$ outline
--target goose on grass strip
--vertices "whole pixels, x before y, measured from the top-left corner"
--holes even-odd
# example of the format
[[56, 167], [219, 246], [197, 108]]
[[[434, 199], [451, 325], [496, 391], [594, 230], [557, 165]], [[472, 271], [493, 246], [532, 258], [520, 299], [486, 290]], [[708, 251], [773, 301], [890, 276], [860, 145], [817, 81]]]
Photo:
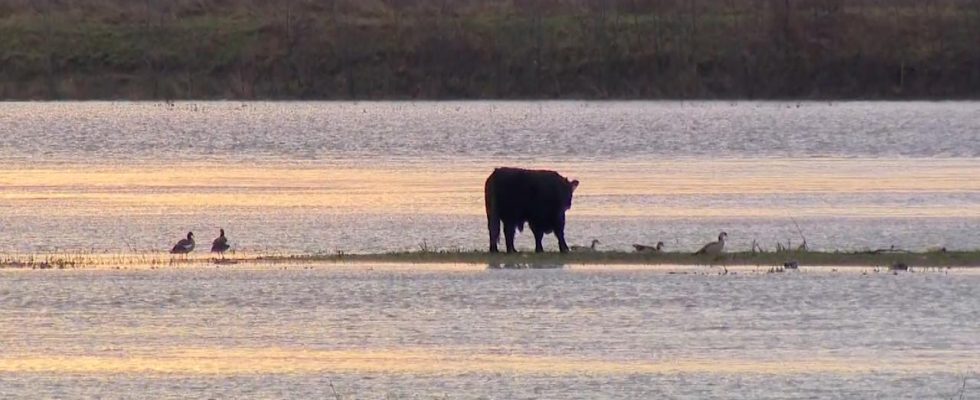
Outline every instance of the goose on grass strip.
[[701, 249], [694, 253], [696, 255], [718, 255], [722, 253], [724, 249], [725, 245], [725, 241], [727, 238], [727, 232], [721, 232], [718, 237], [718, 240], [709, 243], [703, 246]]
[[656, 253], [662, 252], [664, 244], [661, 240], [654, 246], [638, 244], [634, 244], [632, 245], [637, 252]]
[[223, 253], [230, 248], [224, 229], [219, 229], [220, 235], [212, 242], [211, 253], [219, 253], [223, 257]]
[[178, 241], [173, 247], [170, 252], [172, 254], [186, 254], [192, 251], [195, 247], [195, 243], [192, 232], [188, 232], [186, 238]]
[[593, 239], [590, 246], [570, 246], [570, 250], [574, 252], [592, 252], [596, 251], [596, 245], [602, 243], [597, 239]]

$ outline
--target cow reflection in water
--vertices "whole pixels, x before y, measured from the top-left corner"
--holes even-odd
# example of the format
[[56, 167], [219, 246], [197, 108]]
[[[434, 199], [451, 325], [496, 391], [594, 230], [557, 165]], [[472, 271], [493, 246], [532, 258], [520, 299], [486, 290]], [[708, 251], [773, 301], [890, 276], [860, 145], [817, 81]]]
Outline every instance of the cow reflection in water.
[[485, 197], [490, 243], [489, 252], [498, 252], [498, 246], [501, 222], [503, 226], [507, 253], [517, 252], [514, 246], [515, 230], [523, 231], [524, 223], [528, 224], [535, 238], [535, 252], [543, 252], [542, 240], [544, 235], [553, 232], [558, 239], [559, 249], [562, 253], [568, 252], [568, 246], [564, 238], [565, 213], [571, 206], [573, 193], [579, 184], [578, 180], [569, 180], [553, 171], [510, 168], [498, 168], [487, 178], [485, 185]]

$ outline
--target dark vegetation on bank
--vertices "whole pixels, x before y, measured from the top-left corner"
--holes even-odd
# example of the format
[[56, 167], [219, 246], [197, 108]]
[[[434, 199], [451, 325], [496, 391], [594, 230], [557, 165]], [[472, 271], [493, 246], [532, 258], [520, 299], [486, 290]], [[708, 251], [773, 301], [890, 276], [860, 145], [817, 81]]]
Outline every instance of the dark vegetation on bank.
[[705, 255], [695, 255], [685, 252], [647, 253], [613, 251], [558, 253], [554, 252], [509, 254], [478, 251], [418, 251], [371, 254], [341, 254], [274, 257], [261, 257], [265, 261], [304, 261], [434, 263], [460, 263], [497, 265], [503, 268], [509, 265], [556, 266], [567, 264], [672, 265], [716, 265], [781, 266], [790, 261], [795, 261], [801, 266], [841, 266], [890, 267], [898, 262], [915, 267], [980, 267], [980, 251], [941, 251], [916, 253], [910, 252], [891, 253], [871, 252], [822, 252], [800, 251], [770, 252], [743, 252], [725, 253], [719, 256]]
[[980, 0], [348, 0], [0, 0], [0, 99], [296, 99], [677, 98], [980, 98]]
[[794, 260], [800, 267], [829, 266], [840, 267], [849, 266], [889, 268], [896, 264], [904, 264], [918, 270], [939, 267], [980, 267], [980, 251], [882, 252], [878, 251], [846, 252], [785, 251], [775, 252], [741, 252], [725, 253], [719, 256], [696, 255], [686, 252], [645, 253], [616, 251], [579, 252], [565, 253], [549, 252], [541, 253], [525, 252], [513, 254], [466, 250], [420, 250], [415, 251], [362, 254], [335, 253], [331, 254], [237, 256], [233, 254], [225, 258], [217, 258], [207, 254], [191, 257], [175, 256], [163, 253], [143, 253], [112, 255], [76, 253], [72, 254], [27, 255], [21, 256], [0, 255], [0, 268], [27, 269], [123, 268], [136, 267], [164, 268], [185, 265], [247, 265], [255, 263], [266, 264], [344, 263], [465, 264], [480, 264], [502, 268], [514, 268], [559, 267], [565, 265], [678, 265], [751, 266], [778, 267]]

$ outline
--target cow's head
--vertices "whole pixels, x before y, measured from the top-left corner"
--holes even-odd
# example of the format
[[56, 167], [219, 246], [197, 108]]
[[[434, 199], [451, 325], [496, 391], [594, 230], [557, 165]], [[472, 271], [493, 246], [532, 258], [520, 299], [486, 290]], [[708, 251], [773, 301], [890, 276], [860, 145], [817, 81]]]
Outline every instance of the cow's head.
[[565, 182], [565, 188], [563, 202], [564, 209], [570, 209], [572, 202], [573, 193], [579, 184], [579, 180], [568, 180], [566, 177]]

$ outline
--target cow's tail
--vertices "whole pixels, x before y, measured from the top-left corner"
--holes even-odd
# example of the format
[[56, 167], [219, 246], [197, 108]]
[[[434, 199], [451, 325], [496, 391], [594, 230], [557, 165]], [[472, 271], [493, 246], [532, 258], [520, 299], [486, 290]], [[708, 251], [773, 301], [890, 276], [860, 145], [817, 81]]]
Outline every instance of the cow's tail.
[[493, 192], [493, 175], [487, 179], [485, 186], [485, 202], [488, 225], [490, 243], [492, 252], [494, 250], [499, 242], [500, 230], [500, 218], [495, 200], [495, 195]]

